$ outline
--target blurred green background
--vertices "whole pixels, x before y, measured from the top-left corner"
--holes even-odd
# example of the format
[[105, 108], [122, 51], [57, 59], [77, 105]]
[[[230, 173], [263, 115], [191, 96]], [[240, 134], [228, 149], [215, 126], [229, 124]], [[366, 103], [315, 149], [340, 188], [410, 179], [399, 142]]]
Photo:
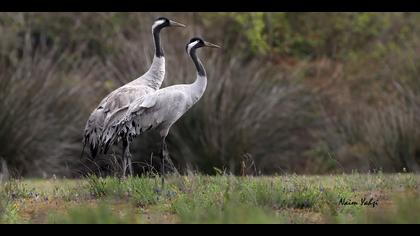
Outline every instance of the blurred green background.
[[[209, 41], [224, 46], [222, 51], [201, 50], [200, 55], [208, 72], [209, 82], [202, 100], [174, 125], [168, 137], [171, 156], [180, 172], [193, 171], [211, 174], [223, 171], [239, 174], [322, 174], [358, 171], [367, 172], [381, 170], [385, 172], [420, 172], [420, 13], [30, 13], [23, 13], [0, 13], [0, 173], [10, 173], [17, 176], [46, 176], [55, 175], [75, 177], [91, 172], [104, 174], [113, 173], [119, 154], [119, 150], [94, 162], [80, 158], [82, 136], [85, 123], [90, 113], [107, 93], [143, 74], [149, 68], [153, 55], [151, 24], [156, 17], [164, 16], [187, 25], [186, 29], [166, 29], [161, 32], [162, 44], [166, 55], [167, 75], [163, 86], [192, 82], [195, 78], [194, 66], [185, 52], [185, 45], [192, 36], [200, 36]], [[159, 161], [158, 153], [159, 144], [151, 132], [136, 139], [133, 151], [136, 173], [142, 173]]]

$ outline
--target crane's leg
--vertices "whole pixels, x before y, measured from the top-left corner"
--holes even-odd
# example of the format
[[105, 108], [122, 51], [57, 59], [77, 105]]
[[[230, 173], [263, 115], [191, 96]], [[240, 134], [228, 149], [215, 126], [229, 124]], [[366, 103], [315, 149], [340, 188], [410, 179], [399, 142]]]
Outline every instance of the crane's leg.
[[126, 177], [126, 172], [128, 167], [129, 173], [129, 174], [131, 177], [133, 173], [132, 168], [131, 154], [129, 150], [130, 144], [128, 138], [123, 141], [124, 150], [123, 159], [123, 176]]
[[126, 176], [127, 163], [126, 160], [126, 151], [128, 144], [125, 139], [124, 141], [123, 139], [123, 159], [122, 161], [123, 165], [122, 170], [123, 174], [122, 175], [124, 179]]
[[165, 161], [169, 160], [168, 157], [169, 159], [169, 154], [166, 142], [166, 140], [167, 139], [163, 138], [162, 143], [162, 175], [166, 174], [165, 173], [164, 169], [165, 167]]
[[129, 173], [130, 176], [133, 176], [132, 161], [132, 157], [130, 152], [130, 155], [128, 159], [128, 163]]
[[162, 156], [161, 155], [162, 161], [161, 171], [162, 183], [162, 193], [164, 189], [164, 184], [165, 168], [165, 159], [167, 159], [169, 154], [168, 151], [166, 141], [166, 137], [163, 137], [162, 140], [162, 148], [161, 152]]

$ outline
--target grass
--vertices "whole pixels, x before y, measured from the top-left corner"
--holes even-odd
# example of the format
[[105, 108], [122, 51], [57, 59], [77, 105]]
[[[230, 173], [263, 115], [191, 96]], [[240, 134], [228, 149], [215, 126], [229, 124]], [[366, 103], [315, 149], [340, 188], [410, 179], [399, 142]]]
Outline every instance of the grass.
[[[419, 210], [420, 210], [419, 191], [420, 176], [412, 174], [355, 174], [348, 175], [314, 176], [291, 175], [268, 177], [237, 177], [228, 175], [210, 176], [197, 175], [181, 176], [167, 176], [163, 190], [160, 178], [148, 177], [133, 177], [122, 179], [111, 177], [103, 178], [92, 176], [82, 179], [70, 180], [66, 179], [16, 180], [1, 183], [0, 208], [0, 222], [5, 223], [420, 223]], [[377, 205], [361, 205], [359, 200], [363, 199], [376, 201]], [[342, 205], [339, 199], [358, 204]]]

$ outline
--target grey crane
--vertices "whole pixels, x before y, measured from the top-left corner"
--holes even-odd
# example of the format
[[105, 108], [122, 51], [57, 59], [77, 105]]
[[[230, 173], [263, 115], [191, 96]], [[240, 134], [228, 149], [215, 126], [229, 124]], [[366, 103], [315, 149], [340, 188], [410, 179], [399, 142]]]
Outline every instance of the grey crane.
[[[104, 98], [91, 114], [86, 124], [84, 132], [82, 156], [85, 146], [88, 144], [93, 159], [97, 155], [100, 145], [100, 140], [103, 130], [107, 123], [118, 119], [119, 116], [123, 115], [124, 107], [132, 102], [137, 98], [149, 93], [153, 92], [159, 89], [165, 77], [165, 57], [160, 42], [160, 31], [166, 27], [185, 27], [185, 25], [163, 17], [158, 17], [152, 26], [152, 32], [155, 50], [154, 57], [151, 65], [147, 72], [136, 79], [113, 91]], [[129, 168], [130, 174], [132, 174], [131, 159], [129, 158], [123, 158], [123, 175], [125, 176], [127, 165]], [[129, 143], [124, 139], [123, 143], [124, 153], [129, 149]]]
[[[102, 142], [105, 154], [110, 146], [121, 140], [131, 142], [134, 137], [152, 129], [157, 130], [160, 135], [162, 144], [161, 148], [162, 152], [162, 174], [164, 174], [165, 159], [170, 160], [166, 142], [166, 138], [172, 125], [182, 116], [202, 97], [207, 85], [207, 77], [205, 68], [196, 54], [196, 49], [203, 47], [207, 47], [220, 48], [220, 46], [207, 42], [200, 38], [194, 36], [186, 46], [186, 51], [191, 58], [197, 70], [197, 76], [195, 81], [190, 84], [179, 84], [163, 88], [138, 98], [137, 100], [126, 106], [126, 112], [123, 118], [119, 121], [108, 124], [103, 133]], [[130, 155], [128, 152], [124, 154]]]

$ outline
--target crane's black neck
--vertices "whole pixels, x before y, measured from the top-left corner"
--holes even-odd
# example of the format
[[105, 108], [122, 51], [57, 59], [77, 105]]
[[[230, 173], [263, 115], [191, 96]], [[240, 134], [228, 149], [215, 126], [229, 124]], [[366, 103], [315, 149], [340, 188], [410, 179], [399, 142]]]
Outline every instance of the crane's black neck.
[[153, 30], [153, 34], [155, 46], [155, 56], [158, 57], [163, 57], [164, 55], [163, 50], [161, 46], [160, 39], [160, 32], [162, 28], [164, 28], [165, 27], [161, 25], [157, 25]]
[[201, 76], [206, 76], [206, 72], [203, 65], [202, 64], [200, 60], [197, 56], [196, 53], [196, 49], [198, 48], [193, 47], [190, 51], [190, 55], [196, 67], [198, 75]]

